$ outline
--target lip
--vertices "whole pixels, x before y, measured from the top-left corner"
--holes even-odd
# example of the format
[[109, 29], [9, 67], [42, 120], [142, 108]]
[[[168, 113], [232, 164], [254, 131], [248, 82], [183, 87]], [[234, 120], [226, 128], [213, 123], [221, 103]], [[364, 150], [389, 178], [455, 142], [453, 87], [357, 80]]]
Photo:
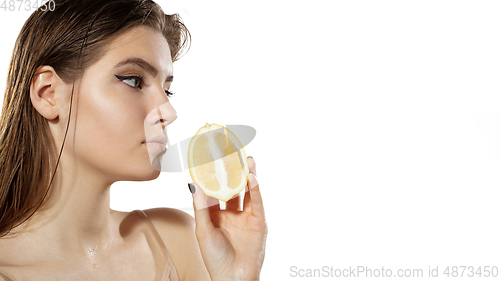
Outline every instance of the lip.
[[149, 148], [160, 151], [165, 151], [167, 150], [166, 146], [167, 142], [167, 138], [166, 137], [162, 135], [159, 135], [150, 139], [148, 137], [147, 141], [144, 141], [143, 144], [144, 144]]
[[145, 144], [149, 150], [150, 149], [156, 150], [162, 152], [166, 151], [167, 149], [165, 145], [158, 142], [146, 142], [142, 143]]
[[161, 135], [158, 135], [154, 137], [149, 139], [150, 138], [145, 139], [147, 140], [142, 143], [158, 143], [164, 146], [166, 146], [167, 142], [167, 138], [165, 136]]

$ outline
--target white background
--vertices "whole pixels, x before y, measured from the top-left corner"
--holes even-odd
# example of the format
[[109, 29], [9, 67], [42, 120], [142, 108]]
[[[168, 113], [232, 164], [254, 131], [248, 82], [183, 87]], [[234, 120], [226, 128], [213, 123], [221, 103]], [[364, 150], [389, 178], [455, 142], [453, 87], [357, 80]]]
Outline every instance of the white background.
[[[166, 13], [179, 13], [192, 34], [192, 47], [185, 57], [174, 64], [175, 81], [172, 88], [177, 94], [171, 101], [180, 116], [168, 130], [171, 143], [187, 139], [206, 123], [250, 125], [257, 130], [256, 138], [244, 149], [255, 158], [269, 226], [266, 256], [261, 280], [318, 280], [314, 278], [291, 277], [300, 269], [343, 268], [362, 266], [378, 269], [422, 268], [426, 277], [429, 267], [439, 266], [440, 278], [447, 265], [500, 266], [500, 172], [500, 32], [499, 1], [308, 1], [159, 1]], [[188, 190], [189, 173], [162, 173], [158, 179], [148, 182], [120, 182], [112, 186], [112, 208], [125, 211], [158, 207], [176, 207], [192, 213], [191, 195]], [[4, 92], [8, 63], [15, 40], [29, 13], [0, 11], [0, 23], [3, 38], [0, 44], [0, 87]], [[475, 277], [462, 280], [494, 280]]]

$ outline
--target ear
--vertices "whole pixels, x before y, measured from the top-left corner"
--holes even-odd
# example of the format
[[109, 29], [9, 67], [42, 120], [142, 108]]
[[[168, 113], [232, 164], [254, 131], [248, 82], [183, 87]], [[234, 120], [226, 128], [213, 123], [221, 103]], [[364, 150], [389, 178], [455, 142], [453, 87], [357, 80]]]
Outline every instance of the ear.
[[67, 89], [66, 84], [57, 74], [51, 66], [44, 65], [39, 67], [32, 78], [30, 86], [30, 96], [31, 102], [37, 111], [48, 120], [56, 119], [59, 115], [59, 110], [62, 106], [64, 102], [65, 90]]

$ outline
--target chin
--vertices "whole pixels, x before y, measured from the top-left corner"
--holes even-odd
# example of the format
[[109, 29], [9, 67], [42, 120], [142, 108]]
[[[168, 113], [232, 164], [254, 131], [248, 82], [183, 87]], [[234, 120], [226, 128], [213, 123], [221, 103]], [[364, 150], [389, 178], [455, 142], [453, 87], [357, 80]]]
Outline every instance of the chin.
[[152, 169], [153, 169], [158, 172], [158, 175], [161, 171], [161, 166], [162, 158], [163, 154], [159, 154], [152, 160], [150, 164]]
[[148, 160], [139, 161], [128, 167], [121, 172], [124, 181], [146, 181], [153, 180], [159, 177], [161, 170], [161, 157], [156, 157], [152, 162], [152, 163]]
[[160, 171], [155, 170], [151, 167], [150, 167], [143, 170], [136, 170], [133, 172], [127, 174], [123, 180], [128, 181], [148, 181], [156, 179], [160, 175]]
[[148, 178], [144, 180], [146, 181], [151, 180], [153, 180], [159, 177], [159, 176], [161, 172], [153, 169], [151, 173]]

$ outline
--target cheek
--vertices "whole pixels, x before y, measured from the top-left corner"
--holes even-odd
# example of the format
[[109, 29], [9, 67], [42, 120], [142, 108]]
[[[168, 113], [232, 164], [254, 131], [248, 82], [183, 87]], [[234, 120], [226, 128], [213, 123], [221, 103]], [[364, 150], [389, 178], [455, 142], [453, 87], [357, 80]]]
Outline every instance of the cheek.
[[140, 147], [144, 134], [142, 126], [142, 120], [140, 108], [136, 102], [129, 98], [121, 98], [115, 94], [95, 90], [89, 91], [80, 100], [77, 124], [77, 142], [80, 145], [82, 153], [90, 153], [95, 152], [94, 156], [99, 158], [106, 157], [121, 158], [134, 149]]

